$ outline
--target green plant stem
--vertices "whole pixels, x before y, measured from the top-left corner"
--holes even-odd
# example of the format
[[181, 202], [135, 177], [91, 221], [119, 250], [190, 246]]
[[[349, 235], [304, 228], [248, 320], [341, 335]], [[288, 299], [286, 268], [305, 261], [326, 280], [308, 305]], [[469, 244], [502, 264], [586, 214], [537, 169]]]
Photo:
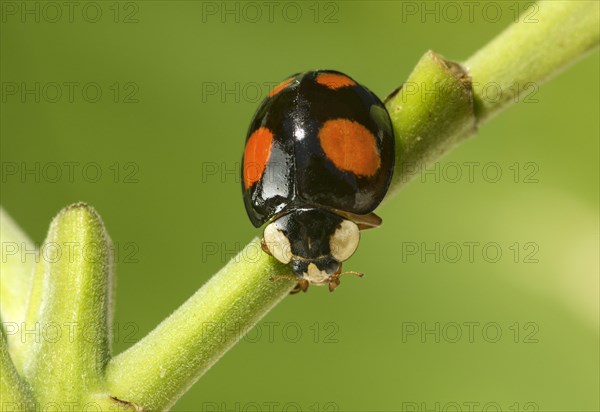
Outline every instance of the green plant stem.
[[0, 406], [2, 410], [35, 410], [35, 404], [33, 395], [27, 383], [19, 375], [9, 355], [6, 338], [3, 328], [0, 328]]
[[284, 280], [270, 283], [269, 277], [288, 273], [289, 269], [262, 252], [259, 239], [255, 239], [186, 302], [147, 336], [128, 350], [112, 359], [107, 371], [108, 389], [113, 396], [138, 404], [145, 410], [165, 410], [184, 393], [187, 388], [205, 372], [274, 306], [290, 292], [295, 282]]
[[23, 367], [24, 375], [32, 386], [37, 401], [42, 405], [59, 404], [84, 405], [88, 400], [88, 394], [104, 388], [104, 368], [110, 357], [112, 313], [112, 266], [111, 241], [99, 216], [94, 209], [82, 203], [78, 203], [63, 209], [52, 222], [45, 244], [45, 254], [39, 258], [26, 327], [30, 331], [38, 332], [26, 335], [29, 340]]
[[544, 1], [532, 4], [529, 11], [523, 13], [519, 22], [512, 25], [467, 60], [464, 64], [471, 74], [475, 96], [475, 110], [479, 123], [489, 119], [505, 108], [523, 99], [529, 93], [535, 92], [539, 86], [557, 74], [598, 48], [600, 33], [599, 15], [600, 11], [600, 3], [596, 0], [572, 0], [568, 1]]
[[473, 97], [468, 75], [460, 65], [446, 60], [429, 50], [420, 60], [400, 90], [388, 97], [386, 105], [393, 124], [396, 143], [396, 155], [395, 170], [391, 186], [386, 197], [386, 201], [430, 163], [440, 157], [461, 141], [473, 133], [476, 127], [476, 120], [473, 107]]
[[12, 357], [21, 347], [20, 325], [24, 321], [27, 308], [27, 298], [31, 286], [36, 250], [33, 243], [4, 210], [0, 207], [0, 243], [2, 247], [2, 258], [0, 262], [0, 274], [1, 278], [0, 287], [0, 313], [2, 313], [3, 326], [7, 340], [8, 349]]
[[[392, 119], [397, 140], [396, 169], [390, 193], [394, 193], [430, 162], [439, 158], [473, 133], [478, 125], [502, 108], [514, 103], [515, 99], [505, 98], [491, 103], [483, 94], [482, 83], [498, 81], [505, 87], [520, 82], [538, 82], [549, 78], [598, 45], [598, 15], [589, 3], [566, 2], [557, 7], [550, 1], [540, 3], [540, 25], [517, 22], [465, 64], [479, 85], [473, 89], [469, 73], [460, 65], [444, 59], [429, 51], [416, 66], [402, 89], [387, 101], [387, 107]], [[264, 255], [256, 262], [235, 258], [162, 324], [138, 343], [112, 360], [107, 371], [108, 388], [111, 392], [148, 410], [163, 409], [171, 405], [221, 356], [242, 336], [236, 335], [219, 340], [220, 330], [234, 324], [238, 330], [245, 330], [253, 325], [284, 297], [292, 284], [270, 284], [268, 276], [282, 273], [282, 268], [273, 259]], [[524, 70], [521, 64], [512, 60], [533, 53], [542, 70]], [[558, 35], [547, 35], [553, 24], [561, 24], [560, 33], [571, 36], [577, 35], [582, 41], [572, 42]], [[510, 53], [498, 51], [519, 49], [514, 58]], [[246, 248], [258, 248], [256, 239]], [[558, 57], [552, 55], [559, 48]], [[206, 329], [207, 324], [215, 327]]]
[[484, 123], [502, 110], [520, 101], [546, 81], [598, 48], [600, 41], [600, 1], [544, 1], [532, 4], [531, 11], [526, 11], [521, 19], [509, 27], [462, 64], [451, 62], [430, 51], [420, 61], [398, 92], [388, 100], [386, 105], [392, 119], [396, 137], [396, 171], [386, 201], [431, 163], [441, 157], [470, 136]]

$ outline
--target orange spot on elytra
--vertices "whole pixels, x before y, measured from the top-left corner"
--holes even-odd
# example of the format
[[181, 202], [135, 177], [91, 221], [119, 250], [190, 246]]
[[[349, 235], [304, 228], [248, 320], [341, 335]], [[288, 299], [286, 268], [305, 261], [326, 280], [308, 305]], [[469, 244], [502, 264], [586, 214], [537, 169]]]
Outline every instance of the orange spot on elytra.
[[270, 97], [272, 97], [290, 85], [293, 79], [294, 78], [290, 78], [290, 79], [285, 80], [276, 86], [270, 91], [269, 96]]
[[342, 170], [347, 171], [359, 176], [372, 176], [376, 173], [380, 166], [381, 161], [379, 151], [377, 147], [375, 136], [364, 126], [348, 119], [334, 119], [326, 122], [320, 130], [318, 134], [322, 149], [329, 160], [338, 168]]
[[243, 175], [244, 187], [248, 189], [259, 180], [263, 174], [270, 155], [273, 141], [273, 134], [267, 127], [261, 127], [252, 133], [247, 142], [245, 147], [244, 156]]
[[332, 89], [336, 89], [348, 86], [353, 86], [357, 83], [345, 75], [334, 73], [319, 73], [316, 78], [316, 82], [327, 87]]

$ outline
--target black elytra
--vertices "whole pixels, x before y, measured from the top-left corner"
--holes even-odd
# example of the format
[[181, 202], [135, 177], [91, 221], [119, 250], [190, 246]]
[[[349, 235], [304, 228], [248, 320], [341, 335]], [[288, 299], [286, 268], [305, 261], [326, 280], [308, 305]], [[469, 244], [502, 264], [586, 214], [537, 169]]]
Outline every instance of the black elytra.
[[[273, 256], [290, 265], [302, 291], [310, 284], [329, 284], [331, 291], [338, 285], [341, 272], [341, 259], [345, 260], [345, 242], [354, 242], [354, 229], [343, 222], [347, 220], [355, 223], [359, 230], [377, 226], [382, 222], [373, 212], [387, 192], [394, 171], [395, 145], [392, 124], [385, 106], [375, 94], [345, 74], [330, 70], [320, 70], [293, 75], [277, 86], [259, 106], [250, 124], [243, 158], [242, 185], [245, 208], [253, 225], [257, 227], [269, 222], [285, 237], [277, 236], [280, 247], [288, 249]], [[336, 254], [332, 249], [340, 246], [341, 252]], [[263, 247], [268, 252], [273, 254], [273, 248]]]

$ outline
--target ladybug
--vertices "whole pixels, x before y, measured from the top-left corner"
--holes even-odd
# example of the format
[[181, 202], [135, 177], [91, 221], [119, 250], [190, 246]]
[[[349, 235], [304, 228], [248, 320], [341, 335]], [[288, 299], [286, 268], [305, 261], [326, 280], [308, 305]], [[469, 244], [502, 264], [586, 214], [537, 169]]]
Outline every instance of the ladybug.
[[299, 281], [293, 292], [306, 291], [309, 284], [327, 285], [332, 292], [339, 284], [341, 274], [363, 275], [357, 272], [341, 272], [342, 263], [354, 253], [359, 243], [360, 230], [379, 226], [383, 221], [372, 212], [380, 203], [388, 190], [394, 169], [395, 145], [392, 124], [388, 113], [380, 99], [365, 87], [343, 73], [330, 70], [320, 70], [295, 74], [274, 87], [256, 111], [248, 130], [243, 157], [242, 178], [243, 199], [248, 216], [256, 228], [268, 223], [263, 232], [262, 245], [263, 250], [284, 264], [290, 264], [292, 274], [273, 277], [271, 281], [284, 278]]

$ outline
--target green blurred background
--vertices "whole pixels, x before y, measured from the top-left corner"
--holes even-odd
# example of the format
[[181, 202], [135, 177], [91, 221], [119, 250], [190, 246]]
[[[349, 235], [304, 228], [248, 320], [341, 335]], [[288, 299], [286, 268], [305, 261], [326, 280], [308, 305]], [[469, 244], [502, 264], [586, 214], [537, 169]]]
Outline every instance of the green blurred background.
[[[100, 212], [116, 245], [118, 285], [114, 351], [120, 352], [145, 335], [215, 273], [234, 253], [260, 232], [249, 223], [241, 199], [239, 164], [247, 127], [257, 105], [273, 84], [293, 73], [321, 67], [346, 72], [382, 97], [402, 83], [425, 50], [432, 49], [451, 59], [464, 60], [508, 25], [530, 2], [451, 2], [419, 2], [367, 1], [240, 3], [173, 1], [79, 3], [74, 7], [3, 1], [2, 6], [1, 51], [2, 110], [1, 117], [2, 205], [39, 245], [51, 219], [66, 204], [86, 200]], [[367, 272], [364, 279], [348, 278], [334, 295], [321, 288], [287, 299], [219, 362], [176, 404], [174, 410], [301, 410], [305, 411], [430, 410], [599, 410], [598, 252], [599, 152], [599, 60], [596, 52], [484, 126], [472, 140], [455, 150], [379, 209], [385, 225], [364, 235], [360, 248], [345, 268]]]

